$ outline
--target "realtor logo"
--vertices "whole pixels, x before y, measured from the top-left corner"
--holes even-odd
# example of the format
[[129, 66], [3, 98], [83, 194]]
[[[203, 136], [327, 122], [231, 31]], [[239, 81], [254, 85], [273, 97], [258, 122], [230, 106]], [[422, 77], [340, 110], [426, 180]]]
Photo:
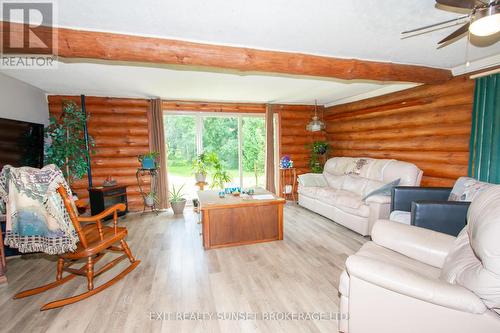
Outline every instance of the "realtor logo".
[[22, 68], [26, 69], [43, 68], [53, 68], [57, 62], [55, 61], [57, 37], [53, 28], [54, 24], [54, 3], [49, 1], [38, 2], [34, 1], [29, 2], [0, 0], [2, 13], [2, 35], [0, 48], [1, 56], [0, 68]]

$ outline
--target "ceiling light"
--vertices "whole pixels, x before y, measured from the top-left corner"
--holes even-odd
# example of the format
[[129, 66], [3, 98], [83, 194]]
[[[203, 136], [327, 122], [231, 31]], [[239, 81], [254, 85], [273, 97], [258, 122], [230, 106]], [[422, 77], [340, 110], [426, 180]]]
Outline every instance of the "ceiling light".
[[494, 6], [492, 2], [488, 7], [482, 10], [476, 11], [473, 21], [469, 28], [469, 32], [477, 36], [487, 36], [492, 35], [500, 31], [500, 5], [495, 5]]
[[315, 113], [313, 117], [312, 116], [312, 121], [307, 124], [306, 129], [307, 131], [314, 132], [320, 131], [325, 129], [325, 125], [323, 121], [319, 120], [319, 118], [317, 115], [317, 101], [315, 101]]

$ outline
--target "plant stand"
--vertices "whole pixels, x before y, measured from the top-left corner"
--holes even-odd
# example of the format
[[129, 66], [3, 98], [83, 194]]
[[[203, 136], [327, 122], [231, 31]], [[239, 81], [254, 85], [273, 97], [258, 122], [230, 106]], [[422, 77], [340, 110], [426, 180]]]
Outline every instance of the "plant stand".
[[[158, 193], [157, 179], [158, 175], [158, 169], [145, 169], [139, 168], [136, 173], [136, 177], [138, 185], [141, 195], [143, 199], [143, 213], [145, 213], [148, 208], [153, 212], [157, 214], [160, 212], [156, 205], [156, 200], [153, 201], [152, 205], [146, 205], [146, 198], [150, 192], [151, 193]], [[150, 189], [149, 193], [144, 190], [147, 183], [149, 179]]]
[[296, 204], [296, 195], [295, 195], [297, 188], [297, 177], [296, 168], [280, 168], [280, 185], [279, 190], [280, 196], [286, 200], [291, 200]]

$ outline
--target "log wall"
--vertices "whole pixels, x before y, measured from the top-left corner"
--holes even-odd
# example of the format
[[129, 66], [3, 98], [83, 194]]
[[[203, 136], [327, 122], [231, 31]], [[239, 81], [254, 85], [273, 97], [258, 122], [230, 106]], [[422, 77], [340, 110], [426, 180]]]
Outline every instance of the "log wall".
[[[150, 105], [149, 100], [143, 99], [134, 99], [95, 97], [86, 96], [86, 102], [87, 112], [89, 116], [88, 129], [95, 142], [95, 154], [91, 155], [92, 176], [94, 186], [100, 186], [106, 177], [110, 175], [120, 183], [128, 186], [127, 191], [130, 211], [137, 211], [142, 209], [142, 199], [136, 182], [135, 173], [140, 164], [136, 156], [149, 151], [149, 145], [147, 112]], [[309, 172], [309, 166], [310, 150], [305, 146], [316, 140], [325, 140], [324, 133], [313, 135], [305, 130], [305, 126], [311, 119], [314, 107], [302, 105], [273, 105], [273, 111], [279, 115], [279, 151], [280, 157], [288, 153], [294, 161], [299, 173]], [[252, 113], [265, 113], [266, 105], [253, 103], [219, 103], [175, 101], [162, 101], [162, 108], [166, 111], [199, 112]], [[58, 117], [62, 111], [62, 100], [72, 100], [80, 105], [80, 96], [48, 96], [50, 114]], [[87, 176], [72, 185], [79, 198], [88, 199], [87, 182]]]
[[[136, 156], [149, 151], [149, 137], [147, 113], [151, 103], [144, 99], [125, 99], [97, 97], [86, 97], [86, 109], [89, 116], [88, 127], [89, 134], [94, 138], [95, 143], [94, 152], [91, 156], [93, 186], [100, 186], [107, 176], [112, 176], [120, 185], [127, 185], [127, 194], [129, 206], [129, 210], [134, 211], [142, 210], [143, 205], [135, 175], [137, 169], [140, 165]], [[80, 97], [70, 96], [48, 96], [50, 114], [56, 116], [61, 114], [63, 100], [72, 100], [80, 104]], [[76, 182], [72, 186], [79, 198], [88, 199], [88, 187], [87, 176]]]
[[327, 108], [325, 118], [327, 125], [327, 139], [333, 149], [331, 156], [363, 156], [377, 158], [391, 158], [415, 163], [424, 173], [422, 186], [451, 186], [458, 177], [467, 175], [474, 84], [472, 80], [460, 77], [443, 84], [425, 85], [403, 91], [359, 101]]
[[[324, 132], [318, 132], [314, 133], [306, 131], [306, 125], [310, 122], [314, 112], [314, 106], [304, 105], [273, 105], [273, 111], [278, 114], [280, 120], [279, 137], [279, 157], [289, 155], [294, 162], [298, 174], [310, 172], [309, 162], [311, 155], [311, 149], [306, 146], [317, 140], [325, 140], [326, 136]], [[323, 109], [318, 106], [318, 114], [321, 115]]]

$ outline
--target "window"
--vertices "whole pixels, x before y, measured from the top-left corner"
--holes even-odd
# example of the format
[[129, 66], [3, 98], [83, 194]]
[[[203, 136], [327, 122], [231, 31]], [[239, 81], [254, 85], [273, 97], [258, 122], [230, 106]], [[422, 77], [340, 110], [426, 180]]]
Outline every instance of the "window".
[[[177, 188], [184, 185], [185, 194], [190, 198], [195, 198], [197, 190], [191, 168], [191, 161], [202, 152], [215, 152], [231, 177], [231, 183], [226, 185], [233, 187], [239, 186], [243, 188], [254, 187], [265, 187], [265, 151], [266, 147], [265, 126], [265, 119], [263, 115], [236, 114], [210, 113], [181, 113], [165, 112], [164, 117], [165, 136], [167, 148], [169, 187], [173, 185]], [[209, 175], [206, 179], [210, 186], [211, 180]]]

